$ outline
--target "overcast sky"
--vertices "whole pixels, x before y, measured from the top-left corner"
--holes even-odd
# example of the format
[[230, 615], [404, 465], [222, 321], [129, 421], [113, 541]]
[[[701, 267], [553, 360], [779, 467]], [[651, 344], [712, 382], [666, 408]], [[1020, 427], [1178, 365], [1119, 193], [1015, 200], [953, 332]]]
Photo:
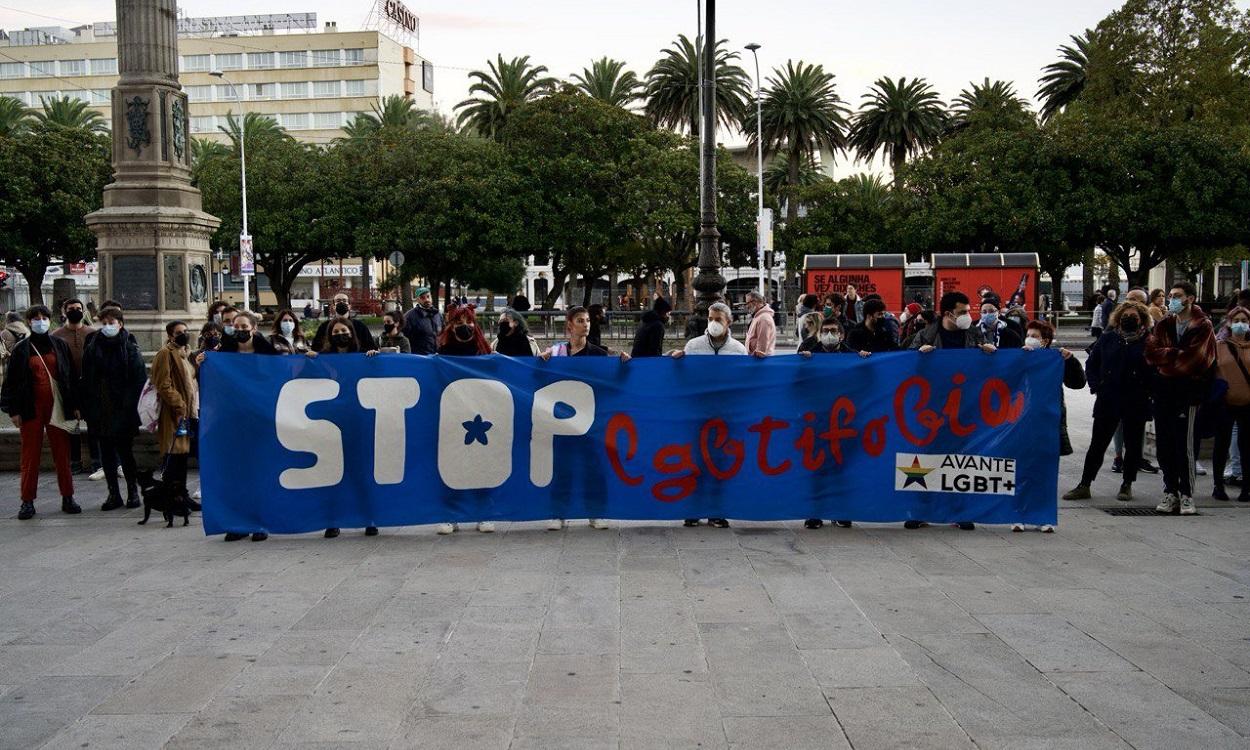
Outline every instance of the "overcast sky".
[[[772, 68], [792, 58], [822, 64], [836, 75], [840, 96], [854, 107], [878, 76], [925, 76], [948, 101], [971, 82], [989, 78], [1013, 81], [1022, 96], [1033, 97], [1040, 68], [1057, 58], [1055, 49], [1120, 5], [1116, 0], [1052, 0], [1046, 3], [1003, 2], [999, 0], [861, 0], [837, 3], [817, 0], [775, 0], [771, 3], [724, 0], [718, 4], [717, 34], [737, 50], [752, 40], [761, 44], [760, 63], [766, 79]], [[640, 77], [677, 34], [696, 35], [696, 2], [678, 3], [667, 0], [637, 0], [611, 3], [565, 0], [449, 2], [408, 0], [410, 9], [422, 19], [418, 52], [436, 65], [435, 99], [445, 113], [467, 96], [468, 72], [500, 52], [506, 57], [526, 54], [564, 78], [604, 55], [625, 60]], [[370, 3], [335, 0], [203, 0], [184, 3], [184, 12], [192, 16], [313, 11], [321, 24], [337, 20], [340, 30], [360, 29], [369, 14]], [[115, 19], [115, 5], [108, 0], [68, 0], [52, 5], [23, 0], [0, 0], [0, 28], [81, 23]], [[736, 134], [720, 134], [722, 142], [741, 142]], [[747, 71], [754, 74], [749, 52], [744, 52]], [[1250, 8], [1250, 0], [1237, 3]]]

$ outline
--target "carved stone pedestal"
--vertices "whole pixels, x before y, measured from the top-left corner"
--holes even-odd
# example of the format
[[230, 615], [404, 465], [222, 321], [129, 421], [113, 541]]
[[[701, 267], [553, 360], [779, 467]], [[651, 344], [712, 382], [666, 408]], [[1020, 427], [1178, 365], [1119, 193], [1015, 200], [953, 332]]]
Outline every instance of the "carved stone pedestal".
[[176, 10], [174, 0], [117, 0], [119, 64], [120, 79], [112, 94], [113, 154], [116, 181], [104, 188], [104, 207], [85, 218], [97, 238], [101, 299], [114, 299], [125, 309], [125, 324], [145, 350], [157, 349], [165, 339], [165, 324], [178, 319], [195, 328], [205, 320], [211, 287], [210, 239], [220, 220], [202, 211], [201, 192], [191, 185], [188, 104], [177, 78]]

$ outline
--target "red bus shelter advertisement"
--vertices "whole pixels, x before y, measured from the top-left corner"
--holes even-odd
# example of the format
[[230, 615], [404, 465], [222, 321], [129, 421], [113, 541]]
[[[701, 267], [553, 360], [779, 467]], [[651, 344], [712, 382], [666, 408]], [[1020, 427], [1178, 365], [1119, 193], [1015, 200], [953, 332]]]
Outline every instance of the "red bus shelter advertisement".
[[805, 292], [822, 296], [828, 293], [844, 294], [848, 285], [854, 286], [860, 299], [874, 293], [880, 295], [889, 311], [898, 312], [903, 308], [903, 292], [904, 272], [902, 268], [878, 269], [841, 269], [807, 270], [805, 282]]
[[987, 293], [992, 292], [1000, 298], [1004, 305], [1022, 304], [1031, 315], [1036, 311], [1037, 279], [1038, 273], [1035, 268], [1019, 267], [997, 268], [935, 268], [935, 304], [945, 292], [962, 291], [969, 297], [974, 317], [979, 317], [979, 300]]

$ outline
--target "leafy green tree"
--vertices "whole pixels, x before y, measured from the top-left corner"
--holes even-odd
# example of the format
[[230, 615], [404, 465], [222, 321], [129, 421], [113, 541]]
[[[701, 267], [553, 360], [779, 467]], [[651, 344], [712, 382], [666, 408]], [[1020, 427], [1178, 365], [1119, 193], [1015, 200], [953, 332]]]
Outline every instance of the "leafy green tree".
[[108, 121], [98, 112], [90, 108], [86, 102], [68, 97], [40, 97], [41, 108], [32, 112], [32, 118], [43, 125], [53, 125], [99, 133], [107, 133], [109, 128]]
[[546, 66], [534, 66], [529, 61], [529, 56], [518, 57], [506, 62], [500, 54], [495, 62], [488, 61], [488, 71], [476, 70], [471, 72], [469, 77], [477, 80], [469, 88], [470, 94], [477, 94], [455, 105], [460, 112], [458, 123], [459, 127], [468, 129], [483, 137], [498, 139], [511, 114], [519, 107], [525, 103], [549, 93], [557, 84], [554, 78], [544, 75], [548, 70]]
[[348, 201], [356, 205], [352, 212], [359, 217], [353, 233], [355, 247], [365, 256], [382, 257], [397, 249], [406, 255], [400, 278], [408, 280], [418, 275], [437, 283], [455, 279], [480, 288], [513, 289], [524, 269], [518, 261], [528, 249], [521, 244], [523, 217], [519, 206], [525, 199], [502, 146], [492, 140], [452, 133], [398, 129], [376, 139], [342, 144], [338, 149], [346, 165]]
[[1192, 122], [1164, 128], [1126, 121], [1111, 123], [1095, 118], [1069, 118], [1055, 136], [1069, 175], [1070, 188], [1061, 197], [1073, 217], [1074, 231], [1105, 252], [1123, 269], [1131, 285], [1146, 285], [1149, 270], [1168, 259], [1184, 267], [1185, 255], [1249, 243], [1250, 227], [1244, 219], [1250, 214], [1250, 154], [1233, 135]]
[[800, 166], [797, 182], [791, 185], [790, 165], [785, 158], [776, 158], [765, 167], [764, 180], [764, 190], [766, 198], [766, 205], [774, 202], [774, 208], [779, 207], [780, 201], [773, 201], [769, 199], [787, 196], [792, 188], [803, 188], [831, 180], [811, 158], [806, 159]]
[[828, 180], [802, 188], [797, 194], [806, 209], [806, 215], [787, 225], [782, 234], [791, 271], [801, 269], [803, 256], [809, 254], [830, 254], [898, 252], [891, 228], [893, 197], [887, 185], [876, 175], [858, 175], [837, 181]]
[[283, 129], [273, 117], [253, 112], [245, 113], [241, 122], [232, 112], [227, 112], [227, 124], [218, 126], [219, 130], [227, 136], [235, 153], [239, 151], [240, 138], [245, 139], [244, 145], [250, 154], [254, 141], [275, 140], [292, 140], [291, 136]]
[[[699, 62], [701, 58], [697, 45], [684, 35], [679, 35], [672, 46], [662, 51], [661, 56], [646, 75], [645, 94], [646, 99], [645, 114], [656, 125], [697, 136], [700, 130], [701, 114], [699, 110]], [[727, 127], [740, 127], [747, 114], [747, 104], [751, 97], [750, 79], [745, 70], [735, 62], [739, 57], [738, 53], [727, 50], [728, 40], [720, 40], [715, 44], [714, 57], [716, 110], [718, 122]]]
[[433, 130], [446, 131], [453, 128], [452, 124], [439, 113], [416, 108], [414, 100], [401, 95], [389, 95], [382, 99], [381, 106], [375, 101], [371, 106], [373, 112], [359, 112], [344, 128], [347, 139], [358, 139], [372, 135], [382, 128], [404, 128], [412, 130]]
[[[834, 153], [845, 150], [847, 143], [847, 110], [835, 89], [833, 74], [826, 72], [821, 66], [787, 60], [785, 68], [778, 68], [770, 78], [760, 104], [760, 121], [758, 130], [762, 133], [765, 155], [782, 155], [787, 171], [786, 185], [791, 192], [801, 185], [801, 173], [806, 165], [814, 164], [816, 153], [823, 151]], [[754, 145], [757, 132], [756, 111], [750, 110], [743, 127], [750, 136]], [[797, 219], [798, 200], [787, 200], [787, 223]]]
[[21, 101], [13, 97], [5, 96], [0, 96], [0, 137], [13, 135], [27, 127], [31, 121], [31, 113]]
[[198, 184], [199, 175], [205, 164], [212, 159], [226, 157], [232, 153], [231, 148], [222, 143], [205, 138], [193, 137], [190, 144], [191, 156], [192, 184]]
[[1020, 97], [1011, 83], [999, 80], [991, 81], [987, 76], [981, 84], [972, 83], [970, 87], [962, 91], [953, 103], [949, 131], [954, 132], [970, 127], [1018, 128], [1030, 126], [1035, 122], [1027, 101]]
[[604, 57], [592, 62], [591, 67], [585, 69], [579, 74], [573, 74], [572, 79], [578, 88], [593, 98], [603, 101], [613, 106], [626, 108], [642, 97], [642, 84], [634, 72], [625, 69], [625, 62]]
[[1091, 49], [1098, 41], [1097, 32], [1087, 29], [1083, 35], [1070, 37], [1071, 45], [1063, 45], [1058, 49], [1059, 60], [1047, 65], [1039, 82], [1042, 86], [1037, 93], [1037, 99], [1042, 103], [1040, 114], [1043, 121], [1048, 121], [1056, 115], [1063, 111], [1083, 93], [1088, 79]]
[[108, 137], [87, 129], [38, 124], [7, 136], [0, 136], [0, 261], [22, 274], [29, 286], [32, 303], [42, 303], [41, 284], [49, 264], [78, 262], [93, 257], [96, 243], [84, 220], [86, 214], [102, 206], [102, 189], [112, 178], [111, 145]]
[[[258, 272], [264, 272], [281, 308], [290, 306], [290, 290], [301, 269], [314, 262], [353, 255], [352, 231], [362, 216], [351, 199], [352, 193], [343, 189], [350, 179], [337, 150], [302, 144], [280, 133], [271, 132], [259, 123], [254, 137], [246, 121], [249, 231], [253, 238]], [[241, 228], [240, 161], [235, 150], [214, 150], [199, 167], [198, 182], [206, 211], [222, 219], [212, 243], [226, 251], [237, 251]]]
[[855, 116], [849, 135], [849, 145], [862, 160], [871, 161], [880, 151], [891, 165], [896, 185], [903, 166], [907, 159], [919, 154], [936, 145], [946, 129], [948, 116], [937, 93], [925, 80], [920, 78], [909, 80], [904, 77], [896, 81], [887, 77], [876, 80], [869, 93], [865, 94], [863, 106]]

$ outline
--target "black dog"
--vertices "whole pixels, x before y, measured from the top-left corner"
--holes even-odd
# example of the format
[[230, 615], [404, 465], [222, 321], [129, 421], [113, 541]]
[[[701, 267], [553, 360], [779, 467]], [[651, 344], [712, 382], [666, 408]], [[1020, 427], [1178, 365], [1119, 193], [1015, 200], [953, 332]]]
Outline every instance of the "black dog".
[[152, 470], [142, 470], [138, 472], [137, 479], [143, 495], [145, 511], [144, 518], [137, 524], [142, 525], [146, 524], [154, 510], [161, 513], [167, 522], [167, 528], [172, 527], [174, 516], [183, 516], [184, 526], [189, 525], [190, 508], [187, 495], [163, 480], [154, 480]]

